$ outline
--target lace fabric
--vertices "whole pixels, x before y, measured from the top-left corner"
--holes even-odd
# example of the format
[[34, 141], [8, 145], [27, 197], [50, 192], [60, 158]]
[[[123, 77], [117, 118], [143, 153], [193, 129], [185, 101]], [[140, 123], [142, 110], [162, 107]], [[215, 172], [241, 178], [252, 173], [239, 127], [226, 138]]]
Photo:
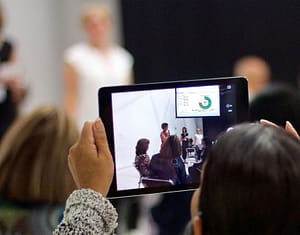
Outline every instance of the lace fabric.
[[64, 217], [62, 221], [58, 226], [53, 233], [54, 235], [63, 234], [100, 234], [107, 235], [114, 234], [115, 230], [118, 225], [117, 221], [118, 215], [116, 210], [110, 202], [104, 197], [101, 194], [90, 189], [82, 189], [78, 190], [75, 190], [69, 197], [66, 203], [66, 207], [64, 213]]

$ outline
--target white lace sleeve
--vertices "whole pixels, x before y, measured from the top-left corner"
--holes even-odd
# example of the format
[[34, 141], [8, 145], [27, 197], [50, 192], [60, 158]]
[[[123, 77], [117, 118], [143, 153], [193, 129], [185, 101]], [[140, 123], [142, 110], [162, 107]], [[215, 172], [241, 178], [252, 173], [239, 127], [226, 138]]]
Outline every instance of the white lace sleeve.
[[115, 209], [108, 199], [104, 198], [101, 194], [90, 189], [82, 189], [78, 190], [75, 190], [69, 197], [66, 203], [66, 207], [64, 213], [64, 217], [62, 221], [58, 226], [53, 233], [53, 235], [62, 234], [98, 234], [109, 235], [114, 234], [114, 231], [118, 225], [117, 222], [118, 215]]

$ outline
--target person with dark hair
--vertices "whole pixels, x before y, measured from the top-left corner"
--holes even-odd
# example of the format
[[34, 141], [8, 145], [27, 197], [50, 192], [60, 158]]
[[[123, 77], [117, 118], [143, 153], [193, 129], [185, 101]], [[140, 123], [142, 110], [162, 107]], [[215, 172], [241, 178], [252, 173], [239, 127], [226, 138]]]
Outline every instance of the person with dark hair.
[[[299, 224], [300, 218], [300, 147], [299, 136], [288, 133], [281, 128], [265, 126], [258, 124], [241, 124], [219, 137], [216, 143], [211, 147], [202, 176], [201, 186], [194, 195], [191, 205], [191, 211], [193, 219], [193, 230], [188, 233], [196, 235], [203, 234], [252, 234], [300, 234], [300, 228]], [[288, 131], [293, 127], [288, 121], [285, 126]]]
[[150, 177], [152, 178], [168, 180], [171, 179], [174, 184], [183, 184], [187, 182], [187, 177], [184, 164], [181, 158], [181, 146], [179, 138], [175, 135], [171, 135], [166, 141], [162, 147], [159, 153], [152, 156], [150, 163]]
[[182, 127], [181, 140], [182, 153], [182, 157], [184, 160], [185, 161], [187, 156], [187, 152], [186, 149], [187, 149], [189, 144], [188, 139], [188, 134], [187, 129], [186, 127]]
[[150, 141], [148, 139], [144, 138], [140, 139], [139, 139], [136, 146], [136, 152], [135, 161], [134, 163], [135, 167], [139, 172], [141, 177], [145, 177], [149, 176], [150, 173], [149, 168], [150, 162], [150, 158], [148, 154], [147, 153], [149, 146]]
[[170, 131], [168, 129], [168, 123], [162, 123], [161, 126], [162, 131], [161, 131], [160, 135], [161, 143], [161, 147], [166, 141], [166, 140], [170, 135]]
[[300, 132], [300, 111], [299, 107], [300, 101], [300, 96], [299, 91], [290, 86], [286, 84], [279, 83], [275, 83], [270, 85], [262, 92], [254, 98], [250, 104], [249, 108], [250, 118], [251, 121], [257, 121], [263, 118], [273, 122], [281, 126], [285, 125], [286, 120], [289, 120], [294, 126], [297, 131]]

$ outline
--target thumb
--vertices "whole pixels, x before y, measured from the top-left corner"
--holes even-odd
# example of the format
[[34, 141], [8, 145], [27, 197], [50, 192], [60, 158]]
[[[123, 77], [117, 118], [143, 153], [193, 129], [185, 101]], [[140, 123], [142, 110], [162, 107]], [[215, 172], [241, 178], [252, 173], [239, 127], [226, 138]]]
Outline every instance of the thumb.
[[99, 152], [102, 152], [108, 150], [109, 152], [109, 147], [108, 145], [107, 138], [105, 130], [103, 123], [101, 119], [96, 119], [93, 126], [93, 131], [95, 143], [99, 154]]

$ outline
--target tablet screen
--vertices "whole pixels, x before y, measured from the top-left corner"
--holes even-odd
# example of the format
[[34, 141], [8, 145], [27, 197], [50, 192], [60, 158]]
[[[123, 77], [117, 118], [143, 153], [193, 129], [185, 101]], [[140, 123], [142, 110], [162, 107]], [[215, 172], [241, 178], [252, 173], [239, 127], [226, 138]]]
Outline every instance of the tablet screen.
[[214, 142], [218, 134], [233, 125], [248, 120], [248, 100], [247, 83], [244, 78], [217, 78], [186, 81], [126, 86], [103, 87], [99, 91], [99, 112], [105, 126], [111, 151], [113, 155], [115, 166], [115, 174], [112, 186], [108, 196], [113, 197], [129, 196], [147, 193], [175, 191], [193, 189], [199, 186], [202, 167], [210, 147]]

